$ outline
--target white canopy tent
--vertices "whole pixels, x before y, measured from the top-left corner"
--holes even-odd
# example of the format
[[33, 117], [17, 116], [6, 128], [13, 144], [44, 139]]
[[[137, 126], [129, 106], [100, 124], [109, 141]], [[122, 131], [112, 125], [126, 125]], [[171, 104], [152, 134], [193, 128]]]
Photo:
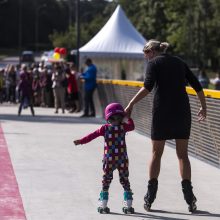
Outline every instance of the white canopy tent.
[[89, 42], [79, 49], [80, 53], [81, 63], [86, 57], [90, 57], [98, 67], [99, 77], [110, 78], [120, 78], [123, 70], [126, 74], [126, 79], [136, 79], [140, 77], [140, 73], [142, 75], [144, 71], [143, 47], [146, 41], [138, 31], [134, 27], [128, 19], [125, 14], [120, 5], [119, 5], [114, 12], [108, 21], [104, 26]]

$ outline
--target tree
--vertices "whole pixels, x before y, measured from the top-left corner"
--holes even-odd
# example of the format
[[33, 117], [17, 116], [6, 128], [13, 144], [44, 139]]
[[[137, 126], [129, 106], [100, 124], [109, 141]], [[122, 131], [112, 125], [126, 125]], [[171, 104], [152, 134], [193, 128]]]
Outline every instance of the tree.
[[[219, 66], [220, 46], [220, 36], [218, 33], [220, 26], [220, 0], [197, 0], [193, 1], [189, 0], [136, 0], [131, 2], [127, 0], [114, 0], [110, 2], [103, 0], [80, 0], [80, 46], [82, 46], [90, 40], [103, 26], [113, 13], [118, 4], [120, 4], [131, 22], [144, 37], [148, 40], [153, 38], [162, 41], [168, 41], [172, 46], [173, 52], [187, 60], [188, 63], [193, 66], [208, 66], [216, 70]], [[39, 40], [41, 49], [44, 49], [59, 46], [66, 47], [72, 49], [76, 48], [76, 32], [75, 27], [76, 17], [75, 13], [76, 5], [74, 0], [16, 0], [18, 1], [9, 0], [3, 4], [0, 4], [0, 24], [1, 28], [0, 43], [0, 47], [14, 48], [18, 47], [19, 31], [19, 9], [22, 9], [22, 42], [23, 48], [30, 49], [34, 47], [35, 43], [35, 32], [36, 10], [39, 9]], [[48, 6], [40, 8], [44, 4]]]

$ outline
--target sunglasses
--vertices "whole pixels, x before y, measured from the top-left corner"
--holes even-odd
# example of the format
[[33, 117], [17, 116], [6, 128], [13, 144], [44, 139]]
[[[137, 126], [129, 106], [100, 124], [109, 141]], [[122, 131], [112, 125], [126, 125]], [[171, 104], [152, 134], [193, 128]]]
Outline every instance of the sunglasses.
[[110, 117], [109, 120], [112, 121], [121, 121], [123, 118], [123, 116], [119, 115], [114, 115]]

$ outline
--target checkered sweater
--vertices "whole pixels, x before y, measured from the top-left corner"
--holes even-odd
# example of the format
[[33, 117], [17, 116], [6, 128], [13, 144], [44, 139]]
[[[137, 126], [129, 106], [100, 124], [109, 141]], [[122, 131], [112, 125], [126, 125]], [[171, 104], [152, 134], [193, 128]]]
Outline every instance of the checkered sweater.
[[133, 120], [130, 117], [127, 122], [116, 126], [110, 125], [112, 124], [105, 124], [95, 131], [80, 139], [80, 144], [85, 144], [100, 136], [103, 136], [105, 141], [104, 148], [104, 157], [108, 157], [113, 154], [118, 154], [118, 156], [126, 154], [127, 151], [126, 148], [125, 136], [126, 132], [132, 131], [135, 128]]

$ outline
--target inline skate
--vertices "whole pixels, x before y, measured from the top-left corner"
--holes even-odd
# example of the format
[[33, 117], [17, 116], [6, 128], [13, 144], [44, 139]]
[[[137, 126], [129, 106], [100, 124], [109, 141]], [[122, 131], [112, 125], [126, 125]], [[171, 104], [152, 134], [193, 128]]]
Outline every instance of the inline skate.
[[145, 204], [144, 203], [144, 208], [146, 211], [150, 211], [151, 210], [151, 206], [154, 201], [155, 200], [158, 188], [158, 180], [155, 178], [154, 178], [148, 181], [148, 189], [147, 193], [144, 198]]
[[191, 181], [186, 179], [181, 182], [182, 186], [182, 190], [184, 195], [184, 198], [187, 204], [188, 204], [188, 208], [189, 212], [193, 213], [197, 208], [196, 204], [197, 200], [193, 193], [192, 188], [193, 190], [192, 184], [191, 186]]

